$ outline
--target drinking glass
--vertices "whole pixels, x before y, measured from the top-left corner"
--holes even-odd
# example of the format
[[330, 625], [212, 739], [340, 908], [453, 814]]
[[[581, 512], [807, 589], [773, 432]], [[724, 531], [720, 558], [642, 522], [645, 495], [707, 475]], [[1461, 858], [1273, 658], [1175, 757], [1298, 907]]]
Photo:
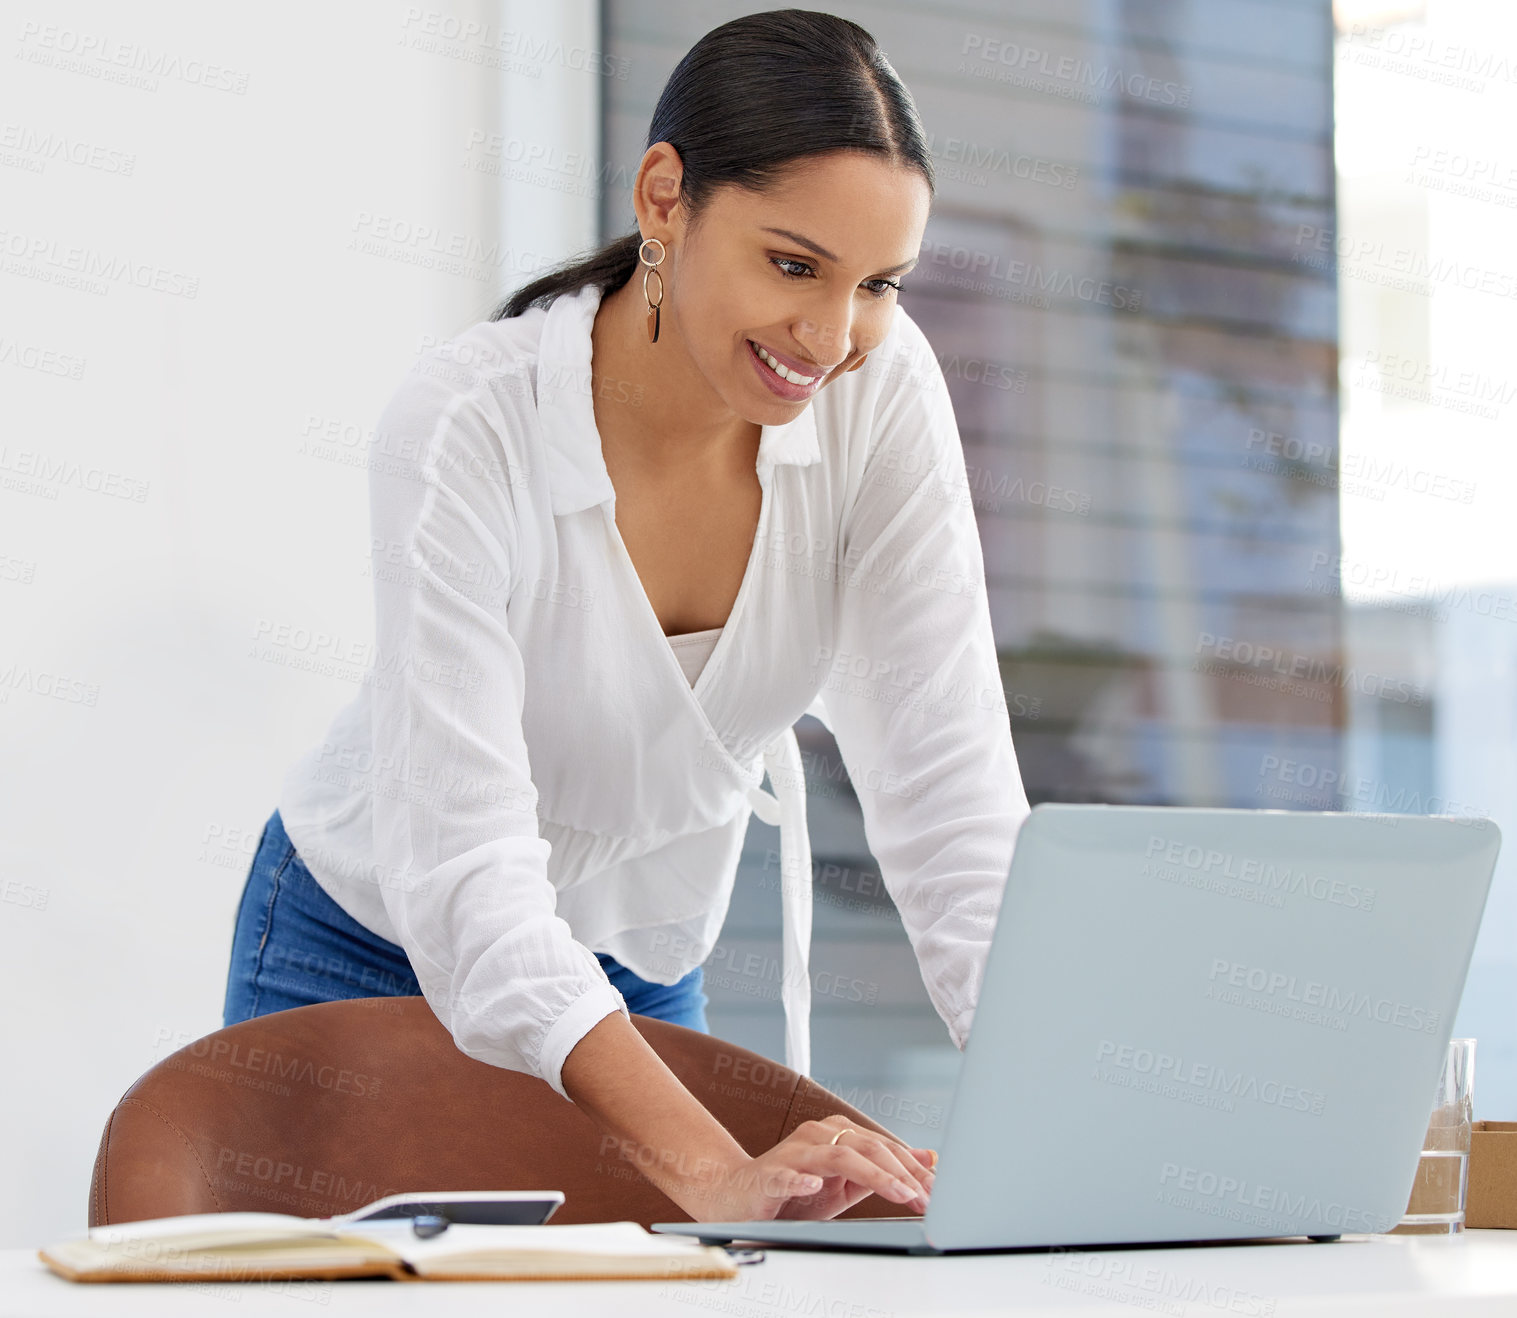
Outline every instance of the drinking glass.
[[1472, 1038], [1451, 1039], [1407, 1210], [1394, 1232], [1406, 1234], [1448, 1234], [1464, 1230], [1468, 1167], [1472, 1127], [1472, 1086], [1476, 1040]]

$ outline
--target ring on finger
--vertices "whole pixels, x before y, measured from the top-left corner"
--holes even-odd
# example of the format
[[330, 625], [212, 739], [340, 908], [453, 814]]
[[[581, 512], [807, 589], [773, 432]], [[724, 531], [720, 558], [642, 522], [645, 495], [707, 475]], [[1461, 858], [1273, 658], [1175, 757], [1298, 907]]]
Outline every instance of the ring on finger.
[[836, 1133], [828, 1143], [836, 1146], [843, 1135], [857, 1132], [852, 1128], [844, 1128]]

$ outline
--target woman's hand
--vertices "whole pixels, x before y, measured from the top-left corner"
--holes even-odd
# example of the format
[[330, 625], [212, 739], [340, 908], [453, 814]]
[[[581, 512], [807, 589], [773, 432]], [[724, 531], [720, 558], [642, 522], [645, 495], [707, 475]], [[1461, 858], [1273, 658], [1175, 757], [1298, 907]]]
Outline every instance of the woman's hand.
[[566, 1094], [603, 1130], [602, 1153], [614, 1148], [695, 1221], [829, 1219], [875, 1191], [901, 1206], [903, 1215], [924, 1212], [933, 1179], [934, 1153], [852, 1126], [841, 1114], [802, 1123], [784, 1142], [753, 1158], [673, 1074], [624, 1015], [613, 1011], [592, 1028], [570, 1052], [561, 1069]]
[[789, 1137], [761, 1155], [713, 1169], [712, 1173], [668, 1193], [697, 1221], [773, 1220], [778, 1218], [818, 1220], [832, 1218], [874, 1192], [902, 1206], [903, 1215], [925, 1212], [934, 1178], [935, 1153], [851, 1125], [841, 1114], [803, 1123]]

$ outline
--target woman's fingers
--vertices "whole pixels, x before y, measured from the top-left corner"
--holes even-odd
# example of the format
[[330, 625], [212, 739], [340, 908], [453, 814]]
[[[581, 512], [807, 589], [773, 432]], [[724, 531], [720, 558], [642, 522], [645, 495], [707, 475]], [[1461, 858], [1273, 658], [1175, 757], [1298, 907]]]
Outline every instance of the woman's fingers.
[[925, 1198], [924, 1189], [893, 1156], [886, 1152], [882, 1143], [874, 1150], [876, 1157], [870, 1157], [860, 1150], [841, 1144], [834, 1145], [824, 1142], [800, 1149], [793, 1166], [825, 1176], [840, 1176], [897, 1203], [910, 1203]]
[[842, 1114], [833, 1114], [809, 1124], [818, 1128], [820, 1133], [824, 1135], [827, 1142], [831, 1142], [835, 1137], [848, 1133], [868, 1139], [878, 1140], [893, 1149], [897, 1155], [915, 1152], [907, 1143], [890, 1134], [871, 1130], [866, 1130], [851, 1124], [847, 1117]]
[[871, 1160], [911, 1187], [915, 1196], [924, 1198], [930, 1193], [934, 1177], [930, 1171], [920, 1166], [916, 1159], [910, 1156], [910, 1148], [869, 1132], [859, 1131], [855, 1129], [832, 1147], [848, 1148]]
[[864, 1134], [859, 1130], [837, 1142], [839, 1148], [850, 1148], [877, 1163], [913, 1189], [924, 1205], [933, 1190], [933, 1174], [912, 1156], [912, 1151], [904, 1145], [882, 1139], [876, 1134]]
[[811, 1124], [817, 1140], [831, 1147], [852, 1147], [888, 1170], [898, 1179], [906, 1182], [922, 1200], [930, 1193], [935, 1176], [930, 1165], [936, 1161], [935, 1153], [923, 1158], [909, 1145], [893, 1136], [852, 1126], [844, 1114], [832, 1114]]
[[935, 1176], [933, 1169], [936, 1161], [936, 1154], [928, 1150], [920, 1151], [890, 1135], [848, 1126], [845, 1119], [838, 1117], [843, 1137], [851, 1147], [859, 1148], [869, 1156], [874, 1156], [872, 1151], [881, 1147], [893, 1156], [900, 1165], [905, 1179], [913, 1180], [930, 1192]]
[[907, 1148], [907, 1153], [911, 1154], [926, 1169], [935, 1175], [938, 1170], [938, 1150], [934, 1148]]
[[[890, 1135], [853, 1126], [840, 1113], [808, 1122], [758, 1160], [769, 1167], [764, 1179], [764, 1193], [771, 1203], [778, 1199], [807, 1200], [825, 1191], [824, 1177], [835, 1183], [826, 1200], [834, 1212], [857, 1201], [859, 1191], [877, 1194], [910, 1210], [925, 1211], [935, 1176], [932, 1168], [937, 1156], [930, 1150], [918, 1150]], [[811, 1207], [822, 1207], [821, 1201], [814, 1200]]]

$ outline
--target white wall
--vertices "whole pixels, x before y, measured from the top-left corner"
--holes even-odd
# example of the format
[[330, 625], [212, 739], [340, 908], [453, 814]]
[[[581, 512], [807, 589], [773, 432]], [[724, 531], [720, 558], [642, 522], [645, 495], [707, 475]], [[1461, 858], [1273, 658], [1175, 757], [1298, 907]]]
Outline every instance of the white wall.
[[[233, 914], [253, 849], [287, 766], [353, 693], [357, 670], [329, 677], [251, 656], [261, 624], [289, 623], [359, 646], [371, 638], [363, 439], [423, 343], [485, 317], [503, 292], [595, 239], [593, 184], [577, 171], [596, 151], [595, 3], [301, 4], [291, 0], [234, 11], [195, 4], [31, 3], [8, 6], [0, 40], [0, 641], [0, 955], [6, 991], [0, 1125], [0, 1246], [41, 1243], [84, 1226], [90, 1165], [109, 1109], [143, 1070], [182, 1042], [219, 1028]], [[83, 265], [106, 273], [89, 289], [63, 282]], [[524, 182], [502, 175], [529, 154], [537, 164]], [[472, 252], [457, 270], [435, 265], [448, 250]]]

